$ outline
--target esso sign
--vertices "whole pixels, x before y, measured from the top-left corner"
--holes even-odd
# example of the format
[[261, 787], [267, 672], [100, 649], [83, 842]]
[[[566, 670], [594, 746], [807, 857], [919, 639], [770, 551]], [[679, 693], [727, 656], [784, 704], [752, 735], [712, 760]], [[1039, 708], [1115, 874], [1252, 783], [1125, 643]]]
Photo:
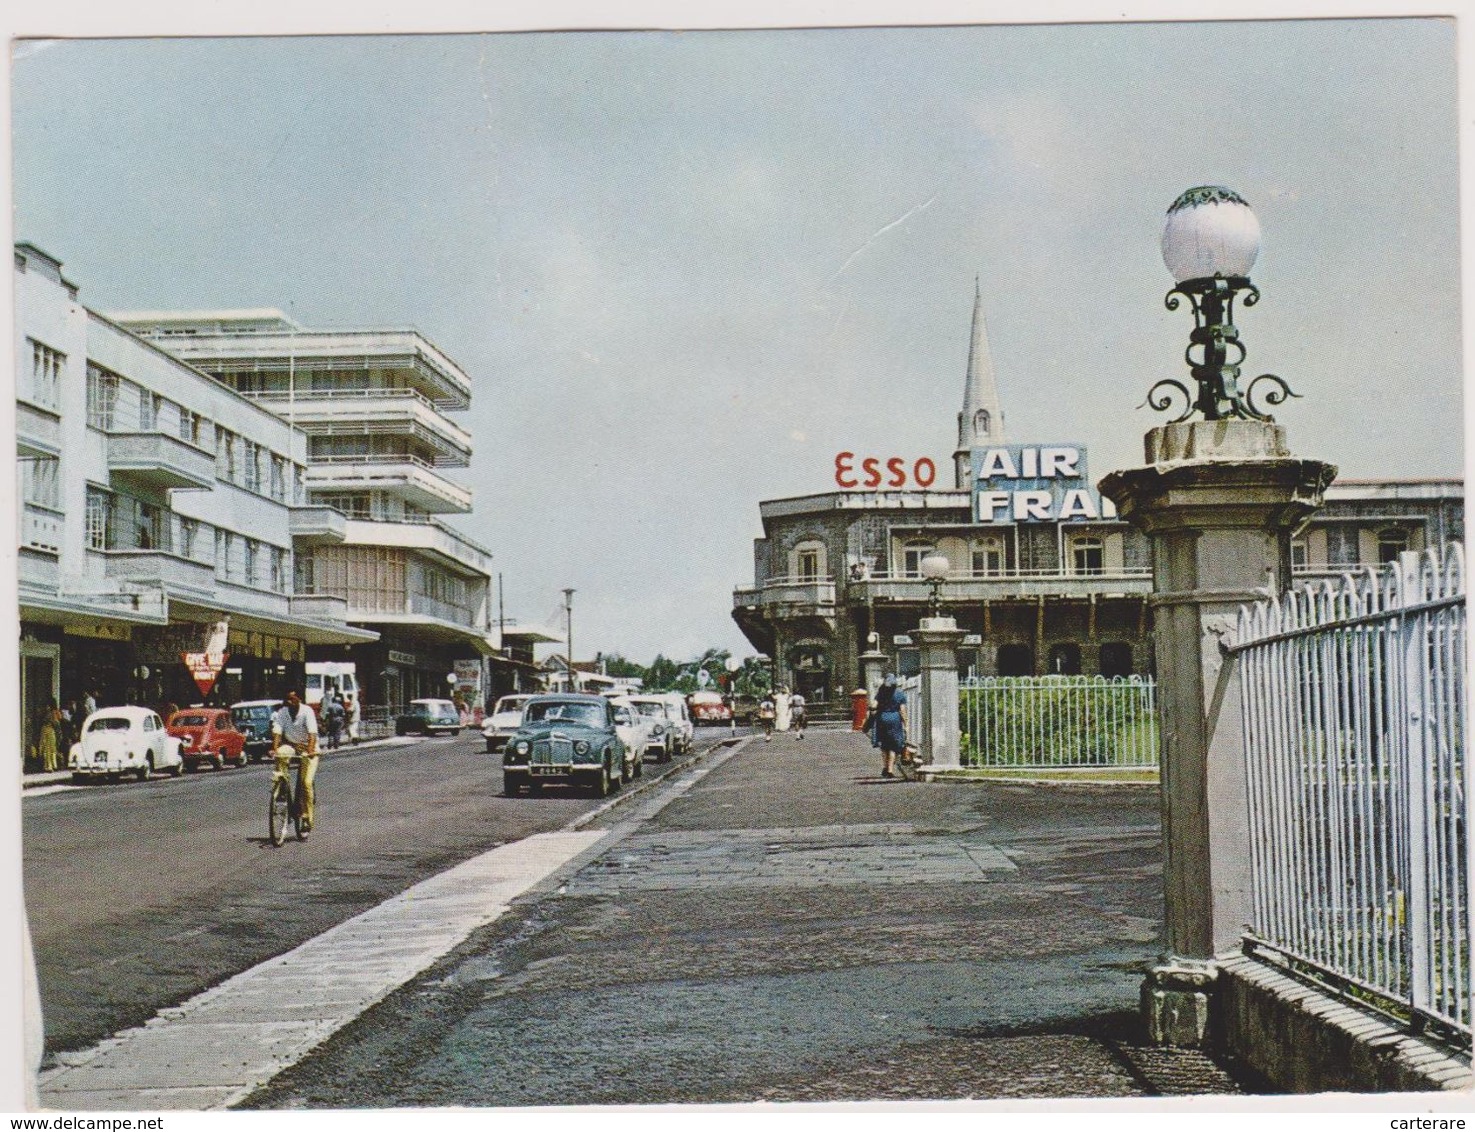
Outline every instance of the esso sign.
[[911, 486], [927, 489], [936, 481], [936, 465], [932, 459], [924, 457], [908, 462], [902, 457], [858, 457], [854, 452], [844, 451], [835, 456], [835, 482], [843, 489], [903, 488]]

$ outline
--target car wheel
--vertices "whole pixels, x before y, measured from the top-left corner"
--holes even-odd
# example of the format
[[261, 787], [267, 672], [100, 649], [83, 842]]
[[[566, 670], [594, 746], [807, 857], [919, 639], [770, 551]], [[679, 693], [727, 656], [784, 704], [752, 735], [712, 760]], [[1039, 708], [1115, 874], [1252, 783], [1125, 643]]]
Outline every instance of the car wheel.
[[595, 787], [595, 797], [608, 797], [612, 789], [612, 776], [608, 762], [602, 762], [598, 781]]
[[177, 778], [184, 772], [185, 767], [182, 761], [173, 765], [169, 769], [170, 776]]
[[536, 779], [530, 779], [526, 784], [529, 795], [540, 795], [543, 791], [543, 783]]
[[135, 771], [137, 778], [140, 782], [146, 781], [151, 777], [153, 770], [153, 760], [152, 753], [146, 757], [144, 764]]
[[519, 777], [508, 776], [504, 774], [504, 785], [503, 792], [505, 797], [518, 797], [523, 791], [524, 784]]
[[223, 748], [215, 754], [211, 760], [213, 768], [217, 771], [222, 771], [226, 768]]
[[633, 774], [634, 778], [639, 779], [643, 777], [643, 769], [644, 759], [642, 758], [635, 761]]
[[183, 761], [183, 768], [186, 772], [193, 773], [197, 772], [198, 766], [195, 761], [187, 759]]
[[237, 769], [242, 769], [248, 766], [250, 759], [243, 746], [235, 763]]

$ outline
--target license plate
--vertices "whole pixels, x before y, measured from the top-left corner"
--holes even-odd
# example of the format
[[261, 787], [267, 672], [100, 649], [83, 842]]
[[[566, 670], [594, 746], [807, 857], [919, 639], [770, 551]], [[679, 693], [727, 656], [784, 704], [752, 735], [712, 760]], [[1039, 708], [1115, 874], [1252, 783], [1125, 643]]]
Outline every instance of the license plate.
[[530, 768], [533, 775], [557, 775], [563, 773], [562, 768], [547, 766], [534, 766]]

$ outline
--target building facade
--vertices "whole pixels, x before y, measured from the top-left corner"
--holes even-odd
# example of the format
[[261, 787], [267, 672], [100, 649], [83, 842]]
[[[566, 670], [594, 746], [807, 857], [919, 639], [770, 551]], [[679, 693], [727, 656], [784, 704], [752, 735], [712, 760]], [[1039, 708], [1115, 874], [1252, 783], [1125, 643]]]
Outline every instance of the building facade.
[[[753, 647], [773, 659], [775, 678], [816, 702], [841, 698], [862, 682], [861, 653], [880, 651], [891, 669], [909, 675], [919, 664], [908, 635], [928, 609], [935, 588], [922, 574], [922, 559], [940, 553], [950, 565], [936, 595], [967, 635], [959, 654], [960, 676], [1076, 674], [1126, 676], [1151, 674], [1152, 566], [1148, 540], [1097, 494], [1087, 473], [1086, 446], [1066, 443], [1010, 444], [1005, 429], [979, 296], [975, 294], [971, 345], [950, 488], [893, 489], [849, 463], [837, 464], [837, 490], [759, 503], [763, 532], [754, 545], [754, 581], [734, 590], [733, 617]], [[1398, 553], [1463, 539], [1463, 483], [1457, 480], [1337, 482], [1328, 490], [1324, 506], [1292, 542], [1293, 571], [1306, 582], [1394, 559]]]
[[473, 705], [484, 701], [492, 685], [490, 661], [503, 649], [491, 615], [491, 553], [440, 518], [472, 511], [472, 492], [448, 473], [470, 466], [472, 437], [452, 417], [470, 407], [471, 378], [442, 351], [414, 329], [310, 331], [276, 310], [119, 314], [115, 321], [172, 355], [213, 376], [247, 400], [307, 435], [304, 483], [307, 502], [321, 509], [325, 524], [340, 524], [342, 537], [324, 538], [294, 560], [296, 593], [346, 602], [348, 621], [378, 634], [374, 643], [309, 648], [310, 660], [355, 660], [366, 703], [396, 709], [415, 697], [446, 697], [456, 684], [450, 677], [475, 665], [482, 675]]
[[344, 599], [299, 593], [292, 584], [297, 562], [319, 545], [344, 538], [343, 523], [307, 501], [308, 438], [302, 431], [83, 305], [57, 259], [26, 243], [15, 247], [17, 455], [20, 523], [19, 592], [23, 756], [33, 748], [39, 714], [50, 704], [66, 704], [94, 692], [102, 704], [133, 702], [153, 705], [198, 703], [203, 696], [182, 656], [215, 642], [228, 656], [209, 695], [220, 702], [273, 695], [301, 681], [308, 650], [352, 647], [375, 641], [377, 633], [347, 624]]

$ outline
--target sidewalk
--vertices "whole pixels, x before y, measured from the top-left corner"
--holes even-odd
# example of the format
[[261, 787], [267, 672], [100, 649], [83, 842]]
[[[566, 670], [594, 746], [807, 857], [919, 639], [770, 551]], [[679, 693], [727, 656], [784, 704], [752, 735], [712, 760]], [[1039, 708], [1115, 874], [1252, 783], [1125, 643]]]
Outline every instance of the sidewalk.
[[610, 809], [585, 829], [606, 829], [606, 838], [439, 962], [243, 1103], [248, 1107], [481, 1106], [1163, 1096], [1242, 1092], [1236, 1080], [1203, 1053], [1147, 1046], [1136, 1012], [1141, 976], [1160, 951], [1161, 857], [1156, 790], [1149, 787], [906, 782], [879, 778], [880, 759], [860, 734], [829, 729], [748, 740], [680, 777], [653, 797]]

